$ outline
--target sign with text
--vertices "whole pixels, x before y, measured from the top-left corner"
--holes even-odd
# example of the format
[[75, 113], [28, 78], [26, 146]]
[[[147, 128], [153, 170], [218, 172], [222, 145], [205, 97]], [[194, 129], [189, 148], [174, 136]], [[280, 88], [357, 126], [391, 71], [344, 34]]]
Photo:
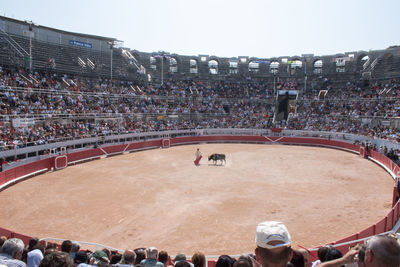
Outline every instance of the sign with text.
[[83, 42], [72, 40], [70, 40], [69, 43], [71, 45], [82, 47], [88, 48], [92, 48], [92, 44], [90, 43]]

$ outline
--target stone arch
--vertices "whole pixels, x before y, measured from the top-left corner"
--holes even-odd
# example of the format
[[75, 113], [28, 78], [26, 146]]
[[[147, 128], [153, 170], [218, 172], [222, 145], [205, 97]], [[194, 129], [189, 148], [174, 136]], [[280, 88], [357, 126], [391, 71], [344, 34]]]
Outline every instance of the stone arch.
[[318, 58], [314, 60], [313, 65], [313, 70], [314, 74], [322, 74], [323, 62], [324, 61], [320, 58]]
[[259, 71], [260, 67], [260, 63], [254, 60], [253, 60], [249, 62], [248, 67], [248, 71], [254, 73], [260, 72]]
[[345, 66], [346, 62], [345, 58], [347, 57], [343, 54], [338, 54], [334, 56], [335, 60], [335, 63], [336, 67], [341, 67]]
[[195, 74], [199, 73], [198, 72], [198, 63], [197, 59], [191, 58], [189, 61], [189, 72]]
[[314, 60], [313, 65], [314, 68], [322, 68], [323, 66], [323, 60], [320, 58], [318, 58]]
[[292, 61], [291, 59], [290, 68], [293, 69], [301, 69], [303, 65], [303, 62], [299, 59], [293, 59]]
[[208, 61], [209, 73], [214, 75], [218, 74], [218, 69], [219, 63], [216, 59], [212, 59]]
[[157, 60], [154, 56], [150, 56], [149, 60], [150, 66], [151, 69], [156, 70], [157, 70]]
[[176, 58], [174, 57], [170, 57], [168, 58], [169, 66], [169, 72], [173, 73], [177, 73], [178, 71], [178, 62]]
[[275, 74], [279, 72], [279, 70], [280, 64], [278, 60], [271, 60], [270, 66], [269, 70], [271, 71], [269, 72]]
[[236, 74], [238, 73], [239, 61], [237, 58], [233, 58], [229, 59], [229, 73], [232, 74]]

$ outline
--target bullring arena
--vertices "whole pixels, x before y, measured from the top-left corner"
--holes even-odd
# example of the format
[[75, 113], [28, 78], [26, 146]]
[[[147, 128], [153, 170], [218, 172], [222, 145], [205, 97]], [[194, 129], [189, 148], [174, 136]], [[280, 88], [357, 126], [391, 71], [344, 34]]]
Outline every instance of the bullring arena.
[[[2, 213], [0, 225], [17, 232], [42, 237], [54, 237], [100, 243], [117, 248], [155, 246], [171, 253], [183, 252], [190, 255], [197, 250], [203, 251], [206, 255], [235, 254], [254, 250], [254, 234], [257, 223], [267, 220], [281, 220], [288, 226], [295, 244], [311, 248], [351, 235], [375, 223], [390, 211], [393, 180], [383, 168], [353, 153], [335, 149], [318, 147], [252, 144], [197, 144], [142, 151], [96, 160], [37, 176], [14, 185], [1, 192]], [[227, 154], [226, 165], [213, 165], [212, 161], [208, 162], [206, 156], [216, 152]], [[193, 164], [195, 149], [199, 147], [204, 156], [198, 167]]]
[[[71, 23], [81, 20], [71, 16], [61, 29], [49, 27], [62, 16], [52, 20], [49, 26], [39, 25], [29, 17], [22, 20], [0, 15], [0, 243], [1, 253], [12, 243], [17, 243], [25, 265], [29, 260], [29, 253], [22, 253], [23, 248], [34, 249], [32, 236], [48, 247], [43, 253], [55, 258], [54, 244], [70, 252], [66, 240], [77, 241], [89, 260], [74, 258], [74, 264], [93, 263], [94, 251], [104, 249], [113, 250], [110, 264], [133, 264], [133, 254], [129, 251], [120, 259], [116, 252], [154, 246], [172, 256], [183, 252], [189, 257], [198, 251], [205, 254], [207, 265], [198, 267], [215, 267], [219, 255], [229, 255], [236, 258], [243, 253], [255, 251], [255, 228], [260, 222], [277, 220], [284, 223], [291, 234], [293, 256], [300, 247], [311, 251], [296, 267], [310, 267], [320, 246], [331, 245], [344, 254], [355, 245], [365, 244], [377, 235], [400, 236], [400, 46], [381, 35], [385, 49], [363, 50], [355, 44], [351, 51], [339, 52], [335, 46], [332, 54], [324, 55], [318, 46], [320, 40], [331, 40], [307, 30], [318, 28], [335, 40], [345, 39], [343, 32], [355, 37], [364, 30], [343, 31], [348, 25], [335, 25], [339, 33], [332, 32], [317, 20], [318, 14], [337, 16], [343, 13], [322, 5], [320, 10], [303, 5], [311, 15], [297, 16], [305, 12], [270, 9], [280, 17], [257, 16], [245, 9], [234, 12], [218, 12], [211, 8], [197, 16], [194, 9], [186, 12], [171, 6], [160, 16], [153, 12], [160, 5], [152, 5], [148, 12], [126, 3], [118, 6], [129, 12], [129, 22], [119, 28], [112, 25], [123, 17], [112, 9], [117, 19], [87, 11], [76, 29], [86, 31], [82, 23], [96, 22], [96, 35], [67, 31]], [[129, 38], [134, 38], [134, 45], [150, 36], [159, 36], [158, 32], [170, 29], [186, 39], [178, 43], [190, 49], [199, 40], [207, 40], [207, 47], [214, 49], [219, 43], [207, 33], [213, 29], [228, 42], [223, 51], [240, 42], [261, 45], [263, 53], [274, 53], [264, 45], [301, 47], [302, 42], [297, 34], [270, 34], [265, 30], [279, 28], [283, 22], [290, 22], [293, 29], [304, 16], [320, 27], [300, 27], [319, 40], [293, 56], [265, 55], [253, 56], [254, 50], [244, 56], [204, 54], [180, 55], [166, 38], [150, 43], [163, 46], [155, 50], [147, 45], [144, 52], [115, 37], [106, 37], [101, 22], [119, 31], [129, 26]], [[167, 27], [174, 10], [191, 15], [178, 23], [192, 27], [183, 34], [178, 31], [181, 27]], [[357, 21], [368, 22], [378, 18], [376, 13], [356, 12], [347, 4], [353, 15], [363, 14]], [[234, 38], [224, 38], [225, 29], [235, 29], [236, 22], [240, 25], [249, 22], [251, 26], [233, 33]], [[271, 249], [267, 242], [279, 233], [263, 230], [267, 238], [260, 245], [265, 253]], [[226, 162], [214, 164], [206, 158], [215, 153], [226, 155]], [[55, 12], [47, 12], [41, 19], [57, 13], [78, 14], [65, 10], [76, 5], [64, 5]], [[204, 34], [192, 25], [197, 23], [213, 22]], [[30, 16], [45, 10], [37, 4], [28, 9]], [[256, 255], [260, 264], [268, 267], [269, 256]], [[194, 164], [197, 147], [204, 156], [199, 165]], [[136, 31], [157, 24], [156, 30], [146, 30], [146, 36]], [[377, 252], [374, 240], [364, 250]], [[142, 20], [132, 11], [147, 15]], [[251, 34], [250, 30], [259, 28], [264, 31]], [[265, 43], [258, 40], [261, 36], [269, 37]], [[379, 251], [387, 251], [383, 240]], [[138, 251], [135, 265], [142, 261]], [[159, 16], [164, 24], [153, 23]], [[23, 5], [13, 10], [20, 11], [28, 6]], [[5, 256], [18, 258], [17, 252]], [[223, 9], [236, 5], [228, 2]], [[396, 23], [386, 23], [385, 30]], [[220, 25], [230, 25], [221, 31]], [[0, 266], [5, 263], [0, 254]], [[368, 39], [362, 45], [371, 45]], [[267, 19], [264, 25], [259, 18]]]

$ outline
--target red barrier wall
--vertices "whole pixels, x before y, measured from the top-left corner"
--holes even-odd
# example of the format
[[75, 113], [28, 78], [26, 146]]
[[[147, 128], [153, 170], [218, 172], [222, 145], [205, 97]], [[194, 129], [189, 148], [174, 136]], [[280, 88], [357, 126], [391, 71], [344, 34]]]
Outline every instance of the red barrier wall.
[[368, 237], [374, 235], [375, 235], [375, 225], [371, 225], [373, 226], [368, 227], [360, 232], [358, 235], [358, 237], [359, 239]]
[[112, 146], [102, 147], [104, 151], [105, 151], [110, 154], [115, 153], [119, 153], [123, 152], [125, 148], [128, 145], [124, 144], [122, 145], [116, 145]]
[[4, 184], [6, 182], [5, 177], [5, 173], [4, 172], [0, 172], [0, 185]]
[[104, 155], [104, 152], [99, 148], [95, 148], [97, 149], [90, 149], [77, 152], [69, 153], [67, 155], [69, 164], [71, 162], [72, 162], [88, 158], [97, 157]]
[[161, 147], [162, 145], [162, 141], [161, 139], [159, 140], [145, 141], [141, 142], [137, 142], [129, 144], [128, 148], [126, 149], [127, 151], [140, 149], [144, 149], [150, 147]]
[[[217, 136], [202, 136], [180, 137], [170, 139], [171, 145], [176, 145], [207, 142], [239, 142], [295, 144], [326, 146], [350, 150], [359, 154], [360, 146], [340, 141], [306, 137], [280, 137], [248, 136], [216, 135]], [[126, 144], [122, 145], [115, 145], [99, 148], [83, 150], [78, 152], [68, 153], [67, 155], [69, 163], [76, 161], [97, 157], [105, 155], [104, 150], [108, 153], [119, 153], [125, 151], [136, 150], [162, 146], [162, 139], [131, 143], [127, 146]], [[400, 206], [397, 202], [387, 216], [375, 224], [365, 229], [360, 232], [333, 242], [335, 244], [346, 242], [381, 233], [391, 229], [399, 218], [400, 212]], [[49, 169], [54, 168], [54, 157], [46, 159], [20, 166], [0, 173], [0, 185], [22, 176], [45, 168]], [[383, 164], [393, 172], [400, 174], [400, 168], [385, 156], [371, 150], [370, 156], [376, 160]], [[8, 237], [20, 237], [24, 242], [28, 242], [29, 236], [22, 235], [0, 227], [0, 235], [4, 235]], [[344, 252], [348, 249], [348, 245], [344, 245], [337, 248]], [[209, 267], [215, 266], [215, 261], [209, 261]]]

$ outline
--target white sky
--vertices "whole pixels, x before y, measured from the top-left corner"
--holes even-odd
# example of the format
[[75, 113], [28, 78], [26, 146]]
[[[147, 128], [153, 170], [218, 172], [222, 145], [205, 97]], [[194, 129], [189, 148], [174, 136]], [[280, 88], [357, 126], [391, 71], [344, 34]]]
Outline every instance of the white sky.
[[124, 46], [144, 52], [166, 51], [183, 55], [196, 55], [203, 54], [224, 57], [251, 56], [259, 57], [290, 56], [305, 54], [325, 55], [362, 50], [384, 49], [392, 45], [400, 45], [400, 0], [394, 0], [273, 0], [107, 0], [1, 0], [0, 15], [22, 20], [31, 20], [37, 24], [68, 31], [111, 37], [124, 41]]

